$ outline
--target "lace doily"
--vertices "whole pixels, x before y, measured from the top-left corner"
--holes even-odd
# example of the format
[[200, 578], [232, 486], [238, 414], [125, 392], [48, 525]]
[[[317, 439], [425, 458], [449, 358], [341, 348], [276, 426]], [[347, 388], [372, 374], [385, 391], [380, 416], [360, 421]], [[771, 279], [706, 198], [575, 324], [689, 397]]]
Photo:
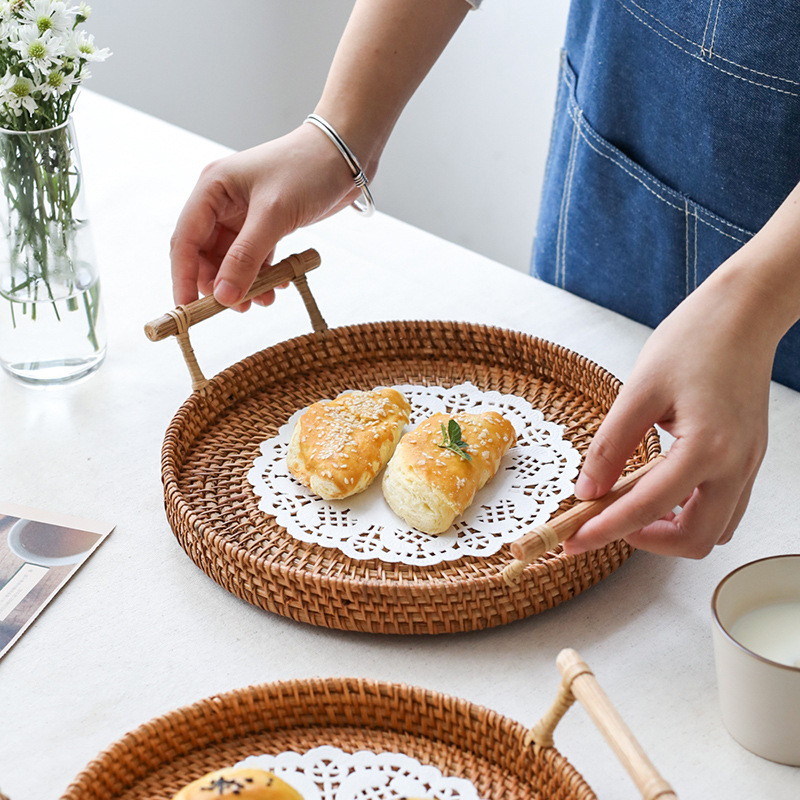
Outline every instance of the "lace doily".
[[481, 390], [469, 382], [450, 388], [434, 386], [400, 385], [394, 387], [406, 397], [412, 409], [410, 428], [437, 411], [443, 413], [498, 411], [512, 423], [517, 436], [517, 444], [506, 454], [495, 477], [476, 496], [472, 504], [445, 534], [430, 535], [409, 528], [387, 505], [382, 495], [380, 475], [366, 491], [339, 501], [323, 501], [290, 475], [286, 461], [288, 445], [295, 423], [305, 409], [296, 412], [273, 438], [263, 442], [247, 478], [260, 498], [259, 509], [276, 517], [277, 522], [298, 540], [337, 548], [352, 559], [376, 559], [413, 565], [431, 565], [468, 556], [489, 556], [541, 523], [546, 522], [565, 497], [571, 495], [580, 460], [579, 453], [563, 435], [563, 427], [545, 420], [541, 411], [519, 396]]
[[272, 772], [299, 792], [305, 800], [397, 800], [404, 797], [429, 798], [433, 800], [479, 800], [474, 785], [466, 779], [444, 776], [436, 767], [425, 765], [401, 753], [361, 751], [351, 754], [331, 746], [321, 746], [303, 753], [288, 751], [275, 755], [252, 755], [235, 766], [240, 767], [257, 768]]

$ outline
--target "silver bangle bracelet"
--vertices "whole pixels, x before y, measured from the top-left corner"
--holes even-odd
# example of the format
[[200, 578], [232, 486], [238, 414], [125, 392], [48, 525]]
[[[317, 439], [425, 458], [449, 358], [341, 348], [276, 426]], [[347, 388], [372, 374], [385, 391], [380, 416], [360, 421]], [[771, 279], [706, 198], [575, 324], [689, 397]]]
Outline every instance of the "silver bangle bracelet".
[[366, 216], [371, 215], [375, 209], [373, 198], [368, 185], [368, 180], [358, 160], [333, 127], [324, 119], [316, 114], [309, 114], [304, 121], [314, 125], [326, 134], [336, 147], [344, 158], [353, 174], [355, 185], [361, 189], [362, 198], [352, 203], [353, 207]]

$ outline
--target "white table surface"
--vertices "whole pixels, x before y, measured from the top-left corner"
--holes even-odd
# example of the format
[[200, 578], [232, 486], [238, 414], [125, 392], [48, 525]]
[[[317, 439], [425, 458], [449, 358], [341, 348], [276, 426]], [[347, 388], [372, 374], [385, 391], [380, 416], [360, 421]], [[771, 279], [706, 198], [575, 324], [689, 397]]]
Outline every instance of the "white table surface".
[[[175, 220], [203, 165], [227, 152], [225, 148], [86, 91], [78, 103], [77, 124], [109, 326], [109, 353], [99, 373], [82, 384], [46, 392], [27, 389], [0, 375], [0, 500], [109, 521], [117, 528], [0, 663], [0, 788], [14, 800], [56, 799], [91, 758], [131, 729], [159, 714], [210, 695], [260, 682], [315, 676], [357, 676], [419, 685], [473, 701], [531, 725], [550, 702], [559, 680], [554, 658], [565, 645], [576, 648], [591, 667], [650, 757], [681, 798], [798, 798], [800, 770], [763, 761], [735, 743], [723, 727], [718, 710], [710, 628], [710, 599], [717, 582], [733, 568], [756, 558], [800, 550], [797, 490], [800, 480], [800, 394], [773, 384], [769, 447], [747, 512], [733, 541], [699, 563], [637, 553], [612, 576], [568, 603], [521, 622], [482, 632], [434, 637], [377, 636], [319, 629], [258, 610], [224, 591], [194, 566], [175, 541], [164, 515], [159, 462], [163, 432], [191, 388], [175, 342], [150, 343], [141, 326], [172, 306], [167, 247]], [[460, 319], [525, 331], [577, 350], [624, 379], [649, 331], [644, 327], [382, 214], [366, 220], [347, 210], [322, 224], [297, 232], [281, 245], [278, 257], [312, 246], [320, 251], [324, 265], [309, 278], [330, 326], [390, 319]], [[193, 330], [193, 344], [207, 376], [259, 349], [308, 331], [309, 323], [294, 290], [283, 292], [275, 306], [241, 315], [229, 311]], [[575, 706], [556, 730], [556, 745], [602, 798], [636, 798], [637, 792], [582, 709]], [[380, 179], [374, 193], [380, 206]]]

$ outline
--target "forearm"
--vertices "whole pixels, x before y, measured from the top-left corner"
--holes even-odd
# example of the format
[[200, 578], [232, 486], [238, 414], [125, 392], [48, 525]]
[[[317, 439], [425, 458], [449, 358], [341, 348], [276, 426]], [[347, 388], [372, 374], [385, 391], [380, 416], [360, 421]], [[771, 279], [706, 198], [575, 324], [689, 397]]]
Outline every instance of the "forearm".
[[369, 175], [373, 173], [387, 140], [403, 108], [441, 53], [470, 8], [466, 0], [358, 0], [355, 6], [334, 58], [322, 95], [315, 111], [334, 126], [359, 159]]
[[719, 292], [723, 298], [730, 298], [736, 313], [750, 327], [743, 334], [754, 335], [753, 324], [757, 326], [767, 345], [774, 347], [791, 326], [800, 319], [800, 185], [799, 183], [761, 230], [745, 245], [723, 264], [708, 280], [709, 288]]

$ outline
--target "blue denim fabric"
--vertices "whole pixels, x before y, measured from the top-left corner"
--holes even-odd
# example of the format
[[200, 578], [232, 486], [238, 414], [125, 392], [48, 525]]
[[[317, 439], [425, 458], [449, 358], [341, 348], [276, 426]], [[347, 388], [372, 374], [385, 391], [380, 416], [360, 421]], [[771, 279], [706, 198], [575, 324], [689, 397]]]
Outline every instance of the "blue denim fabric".
[[[800, 1], [784, 0], [573, 0], [564, 48], [554, 122], [532, 264], [536, 276], [653, 327], [761, 227], [800, 180]], [[773, 378], [800, 390], [800, 324], [794, 326], [778, 347]]]

